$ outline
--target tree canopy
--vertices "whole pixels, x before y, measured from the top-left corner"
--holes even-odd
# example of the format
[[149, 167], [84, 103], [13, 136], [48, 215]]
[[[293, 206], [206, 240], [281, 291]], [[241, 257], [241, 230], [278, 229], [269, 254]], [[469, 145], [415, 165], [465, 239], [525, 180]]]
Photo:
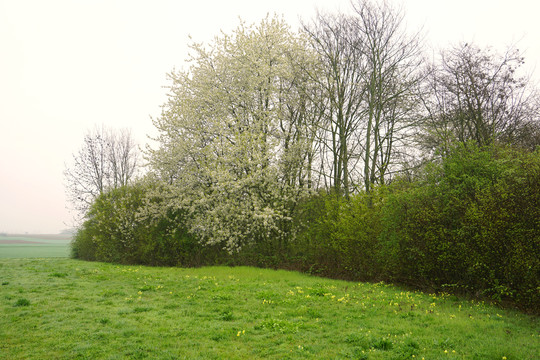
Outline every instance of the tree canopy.
[[171, 94], [162, 114], [154, 123], [160, 132], [158, 139], [161, 147], [150, 152], [150, 161], [161, 181], [168, 183], [170, 190], [190, 212], [193, 230], [209, 243], [222, 243], [230, 250], [236, 249], [251, 239], [266, 240], [272, 237], [279, 237], [290, 218], [286, 204], [302, 195], [308, 189], [312, 171], [308, 166], [313, 144], [306, 95], [307, 78], [301, 71], [313, 66], [312, 54], [307, 50], [304, 38], [292, 32], [282, 19], [269, 17], [256, 26], [241, 25], [230, 35], [224, 34], [207, 47], [193, 43], [192, 65], [188, 70], [171, 73]]

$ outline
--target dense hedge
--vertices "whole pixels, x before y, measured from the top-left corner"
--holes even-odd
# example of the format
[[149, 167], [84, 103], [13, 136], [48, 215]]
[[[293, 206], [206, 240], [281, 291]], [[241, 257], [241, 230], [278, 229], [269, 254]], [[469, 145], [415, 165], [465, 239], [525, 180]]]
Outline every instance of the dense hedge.
[[137, 184], [112, 190], [99, 196], [91, 207], [87, 215], [87, 219], [75, 235], [72, 245], [72, 256], [79, 259], [131, 264], [136, 264], [170, 266], [197, 266], [222, 262], [227, 252], [215, 247], [206, 247], [200, 244], [195, 237], [189, 234], [184, 224], [183, 214], [177, 211], [164, 214], [149, 216], [144, 210], [149, 201], [156, 201], [148, 193], [148, 184]]
[[285, 245], [281, 242], [253, 244], [232, 255], [217, 247], [211, 248], [201, 245], [185, 226], [185, 213], [173, 212], [156, 216], [141, 216], [149, 201], [147, 185], [136, 185], [111, 191], [97, 198], [73, 243], [73, 256], [82, 259], [155, 265], [196, 266], [211, 264], [250, 265], [296, 269], [324, 276], [373, 281], [383, 280], [429, 290], [464, 293], [504, 302], [509, 301], [530, 310], [540, 309], [540, 152], [533, 153], [498, 147], [479, 149], [473, 146], [462, 146], [455, 149], [444, 159], [427, 165], [414, 181], [396, 180], [388, 186], [376, 188], [371, 194], [359, 193], [347, 199], [332, 193], [319, 193], [297, 204], [290, 239]]
[[387, 187], [378, 187], [371, 196], [363, 194], [354, 195], [349, 201], [331, 194], [319, 194], [303, 204], [297, 222], [302, 228], [293, 253], [302, 255], [302, 270], [327, 276], [374, 281], [385, 280], [422, 289], [470, 294], [502, 302], [509, 301], [529, 309], [538, 309], [540, 305], [540, 152], [532, 153], [497, 147], [479, 149], [470, 145], [458, 147], [444, 160], [427, 165], [415, 181], [397, 180]]
[[419, 286], [430, 286], [440, 290], [458, 291], [488, 296], [496, 300], [510, 300], [526, 306], [540, 305], [540, 153], [525, 153], [508, 149], [493, 148], [480, 150], [462, 147], [456, 149], [441, 165], [431, 168], [422, 183], [411, 184], [405, 191], [400, 191], [390, 195], [384, 208], [382, 220], [384, 230], [380, 238], [383, 248], [395, 249], [396, 253], [386, 274], [393, 280]]
[[[299, 234], [293, 244], [291, 251], [302, 263], [302, 270], [315, 274], [348, 279], [369, 280], [379, 279], [382, 275], [382, 271], [378, 238], [381, 232], [381, 212], [384, 195], [383, 188], [375, 189], [371, 199], [365, 193], [358, 194], [347, 200], [336, 194], [320, 193], [302, 203], [295, 222], [300, 229]], [[368, 206], [370, 199], [373, 205]]]

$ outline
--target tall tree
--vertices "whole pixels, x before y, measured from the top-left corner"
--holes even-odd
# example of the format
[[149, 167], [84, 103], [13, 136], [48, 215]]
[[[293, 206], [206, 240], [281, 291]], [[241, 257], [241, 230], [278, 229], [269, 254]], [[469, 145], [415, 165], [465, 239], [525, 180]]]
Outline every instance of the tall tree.
[[417, 72], [420, 49], [418, 35], [408, 36], [404, 29], [402, 12], [393, 8], [386, 2], [379, 4], [366, 1], [354, 3], [352, 15], [318, 15], [315, 23], [303, 26], [323, 66], [324, 76], [315, 79], [324, 91], [320, 104], [323, 108], [325, 119], [321, 124], [323, 128], [320, 139], [325, 146], [322, 150], [331, 154], [331, 166], [326, 167], [332, 175], [332, 186], [346, 196], [362, 179], [364, 189], [369, 192], [373, 183], [384, 183], [389, 171], [402, 147], [405, 136], [410, 134], [411, 120], [415, 102], [413, 98], [415, 86], [419, 79]]
[[396, 167], [409, 145], [407, 140], [411, 137], [416, 115], [416, 87], [420, 79], [419, 71], [421, 50], [419, 33], [408, 35], [404, 26], [404, 14], [402, 10], [393, 8], [385, 1], [376, 3], [367, 1], [359, 1], [354, 5], [355, 15], [355, 26], [363, 41], [357, 43], [365, 69], [363, 80], [366, 91], [363, 101], [364, 105], [362, 155], [364, 188], [369, 194], [372, 184], [384, 184], [388, 179], [389, 171]]
[[230, 35], [224, 34], [209, 45], [193, 44], [192, 65], [188, 71], [173, 72], [170, 76], [172, 81], [171, 94], [162, 114], [154, 123], [161, 134], [157, 138], [160, 148], [148, 151], [150, 162], [156, 174], [171, 185], [171, 196], [178, 205], [189, 209], [192, 230], [208, 243], [218, 243], [233, 251], [252, 241], [279, 241], [284, 239], [290, 217], [291, 204], [309, 188], [311, 173], [309, 167], [312, 145], [307, 99], [304, 87], [307, 80], [298, 69], [310, 67], [311, 57], [303, 38], [293, 33], [280, 18], [265, 18], [258, 26], [241, 25]]
[[482, 49], [473, 44], [463, 43], [441, 53], [439, 62], [429, 67], [424, 89], [423, 103], [426, 111], [421, 139], [424, 148], [432, 151], [438, 150], [445, 154], [454, 142], [466, 143], [472, 141], [481, 146], [487, 145], [495, 141], [510, 143], [535, 143], [534, 137], [528, 136], [531, 132], [538, 132], [539, 105], [535, 90], [531, 87], [527, 78], [519, 75], [519, 69], [525, 61], [517, 49], [509, 48], [504, 54], [499, 54], [490, 49]]
[[[318, 138], [321, 145], [321, 172], [329, 178], [328, 185], [334, 188], [338, 193], [342, 193], [348, 196], [350, 189], [351, 168], [355, 167], [349, 163], [355, 150], [356, 141], [362, 110], [360, 106], [365, 90], [361, 80], [365, 70], [357, 44], [361, 39], [354, 25], [354, 19], [344, 14], [319, 14], [313, 23], [304, 25], [303, 29], [308, 35], [322, 67], [322, 75], [318, 72], [311, 78], [323, 89], [318, 100], [319, 112], [323, 115]], [[329, 154], [331, 159], [326, 160]]]
[[74, 154], [72, 164], [66, 164], [64, 174], [66, 191], [69, 201], [75, 210], [84, 215], [96, 198], [107, 190], [127, 185], [133, 178], [138, 170], [139, 154], [138, 148], [129, 131], [124, 129], [117, 132], [106, 127], [96, 128], [84, 136], [83, 144], [78, 153]]

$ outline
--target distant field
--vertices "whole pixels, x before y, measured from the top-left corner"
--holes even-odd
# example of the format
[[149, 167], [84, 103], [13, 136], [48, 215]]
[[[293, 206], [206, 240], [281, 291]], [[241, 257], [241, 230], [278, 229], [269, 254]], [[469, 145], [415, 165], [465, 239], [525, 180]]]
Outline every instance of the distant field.
[[30, 258], [53, 257], [69, 257], [71, 236], [67, 235], [36, 234], [14, 235], [11, 234], [0, 236], [0, 258]]

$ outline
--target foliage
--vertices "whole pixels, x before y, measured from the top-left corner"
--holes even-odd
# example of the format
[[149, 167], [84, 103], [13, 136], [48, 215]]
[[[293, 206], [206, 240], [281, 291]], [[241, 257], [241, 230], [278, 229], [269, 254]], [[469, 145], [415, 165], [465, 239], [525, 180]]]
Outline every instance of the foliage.
[[309, 124], [306, 124], [304, 87], [305, 79], [298, 70], [309, 68], [311, 59], [301, 37], [293, 33], [283, 21], [277, 18], [267, 18], [257, 26], [240, 25], [231, 36], [224, 34], [206, 48], [199, 44], [193, 44], [192, 67], [187, 71], [172, 72], [171, 94], [160, 118], [154, 122], [159, 132], [159, 149], [149, 150], [150, 163], [158, 179], [168, 185], [167, 191], [173, 194], [180, 206], [189, 212], [187, 224], [190, 231], [207, 244], [222, 246], [232, 253], [253, 242], [284, 241], [290, 221], [290, 208], [299, 196], [307, 191], [311, 172], [306, 166], [311, 149]]
[[350, 196], [349, 201], [335, 193], [321, 193], [306, 200], [300, 207], [295, 222], [301, 229], [298, 237], [293, 246], [295, 253], [303, 256], [304, 269], [314, 274], [353, 279], [373, 280], [378, 278], [380, 271], [377, 249], [378, 236], [381, 230], [380, 213], [384, 188], [379, 186], [370, 194], [362, 193]]
[[396, 192], [391, 195], [384, 210], [384, 232], [381, 243], [389, 256], [388, 274], [395, 280], [418, 286], [430, 286], [439, 290], [452, 289], [478, 295], [487, 295], [496, 300], [512, 300], [532, 309], [540, 303], [540, 269], [539, 196], [540, 154], [522, 152], [496, 146], [486, 149], [480, 149], [470, 145], [457, 147], [441, 163], [428, 170], [424, 182], [412, 184], [404, 191]]
[[75, 235], [71, 245], [71, 257], [77, 259], [81, 259], [91, 261], [96, 261], [96, 250], [97, 246], [93, 238], [92, 231], [96, 232], [94, 222], [87, 220], [82, 224], [81, 228], [77, 231]]
[[93, 256], [93, 260], [128, 263], [133, 261], [139, 239], [139, 233], [141, 226], [136, 222], [137, 208], [141, 207], [143, 196], [143, 188], [139, 186], [116, 188], [104, 193], [96, 199], [89, 210], [87, 220], [75, 238], [75, 244], [81, 239], [86, 245], [85, 249], [88, 255]]
[[122, 263], [132, 263], [155, 265], [169, 265], [194, 266], [203, 263], [212, 263], [209, 256], [221, 253], [217, 249], [203, 248], [196, 238], [189, 234], [183, 223], [185, 222], [182, 211], [170, 212], [163, 215], [150, 216], [145, 209], [151, 208], [147, 202], [163, 200], [150, 197], [151, 192], [148, 184], [142, 182], [133, 185], [111, 190], [98, 197], [88, 212], [87, 219], [77, 233], [72, 244], [72, 254], [74, 258]]

